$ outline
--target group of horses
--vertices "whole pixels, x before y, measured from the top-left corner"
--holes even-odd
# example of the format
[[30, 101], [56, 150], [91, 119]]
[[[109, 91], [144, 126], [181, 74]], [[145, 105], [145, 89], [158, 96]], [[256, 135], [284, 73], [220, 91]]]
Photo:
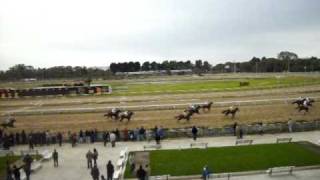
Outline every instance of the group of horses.
[[[183, 119], [189, 121], [194, 114], [200, 114], [200, 112], [201, 108], [203, 112], [210, 111], [213, 104], [213, 102], [207, 102], [203, 104], [194, 104], [186, 108], [183, 113], [173, 117], [179, 121]], [[129, 122], [134, 114], [134, 112], [127, 110], [123, 110], [116, 108], [114, 108], [110, 110], [103, 116], [113, 119], [117, 120], [122, 121], [126, 118]], [[315, 101], [314, 99], [308, 98], [300, 98], [298, 99], [293, 101], [292, 104], [296, 104], [297, 105], [296, 110], [297, 108], [299, 112], [304, 111], [304, 113], [308, 112], [310, 107], [312, 107], [312, 105]], [[9, 127], [14, 128], [14, 124], [16, 121], [15, 117], [10, 116], [5, 120], [0, 123], [0, 125], [5, 129]], [[237, 112], [241, 110], [237, 107], [231, 107], [227, 109], [222, 111], [222, 113], [226, 116], [231, 115], [232, 118], [234, 118]]]
[[309, 108], [313, 106], [312, 105], [315, 101], [316, 100], [306, 97], [304, 98], [300, 97], [300, 98], [292, 102], [292, 104], [296, 104], [297, 105], [296, 110], [297, 108], [299, 112], [304, 111], [304, 113], [309, 112]]
[[[175, 120], [176, 119], [179, 121], [183, 119], [189, 121], [194, 114], [200, 114], [200, 109], [204, 110], [203, 111], [203, 112], [210, 111], [212, 106], [213, 102], [210, 101], [203, 104], [194, 104], [186, 108], [183, 113], [179, 114], [180, 115], [175, 116]], [[231, 114], [231, 117], [234, 118], [236, 113], [240, 110], [239, 109], [238, 107], [231, 107], [231, 108], [221, 111], [223, 112], [221, 113], [227, 116]]]
[[123, 111], [123, 110], [116, 108], [110, 110], [105, 114], [104, 115], [105, 117], [121, 121], [124, 119], [127, 119], [128, 121], [129, 122], [134, 114], [134, 112], [126, 110]]

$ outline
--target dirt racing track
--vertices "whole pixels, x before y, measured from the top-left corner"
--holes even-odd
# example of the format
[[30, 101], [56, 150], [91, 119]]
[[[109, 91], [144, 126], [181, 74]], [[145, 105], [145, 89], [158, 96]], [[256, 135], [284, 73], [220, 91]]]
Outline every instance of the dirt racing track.
[[[45, 130], [49, 129], [52, 131], [65, 131], [63, 132], [85, 129], [111, 130], [117, 128], [122, 129], [126, 128], [131, 129], [143, 126], [147, 128], [152, 128], [155, 126], [162, 126], [167, 128], [188, 127], [194, 125], [212, 127], [220, 127], [234, 123], [235, 121], [239, 123], [270, 122], [286, 121], [290, 118], [294, 120], [313, 120], [320, 117], [320, 103], [315, 102], [308, 113], [298, 112], [295, 108], [296, 106], [291, 104], [291, 99], [286, 98], [284, 99], [267, 99], [253, 100], [233, 101], [215, 102], [212, 107], [211, 111], [205, 112], [201, 111], [201, 114], [195, 114], [189, 122], [184, 120], [178, 121], [173, 117], [183, 112], [184, 108], [191, 103], [170, 104], [130, 106], [119, 106], [125, 109], [134, 110], [135, 114], [130, 122], [125, 121], [121, 122], [103, 117], [103, 112], [110, 107], [98, 108], [89, 108], [51, 109], [29, 110], [24, 109], [15, 111], [17, 121], [16, 126], [12, 131], [19, 131], [23, 129], [30, 131]], [[240, 109], [235, 118], [226, 117], [220, 112], [232, 104], [239, 105]], [[318, 101], [319, 97], [313, 97]]]

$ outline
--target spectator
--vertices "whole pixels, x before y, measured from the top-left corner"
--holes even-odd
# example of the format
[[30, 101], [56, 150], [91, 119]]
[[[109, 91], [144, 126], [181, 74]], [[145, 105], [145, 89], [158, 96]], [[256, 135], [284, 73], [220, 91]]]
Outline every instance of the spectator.
[[53, 157], [54, 163], [54, 167], [58, 167], [58, 153], [55, 148], [54, 151], [52, 155]]
[[107, 132], [103, 132], [103, 138], [104, 146], [105, 148], [107, 143], [108, 137], [107, 136]]
[[237, 127], [238, 125], [236, 121], [233, 125], [233, 131], [235, 137], [237, 132]]
[[114, 167], [109, 159], [107, 166], [106, 164], [107, 168], [107, 180], [112, 180], [113, 178], [114, 171]]
[[111, 133], [110, 136], [110, 140], [112, 147], [115, 147], [116, 141], [116, 135], [113, 133]]
[[139, 129], [139, 134], [140, 138], [138, 139], [143, 140], [145, 139], [145, 135], [146, 131], [143, 126]]
[[13, 180], [12, 175], [12, 169], [11, 171], [10, 165], [8, 161], [6, 161], [6, 180]]
[[137, 169], [137, 174], [136, 175], [139, 180], [146, 180], [146, 171], [142, 168], [141, 164], [138, 170]]
[[239, 132], [239, 138], [242, 139], [243, 137], [243, 131], [242, 127], [240, 127]]
[[193, 125], [192, 130], [193, 140], [196, 141], [197, 137], [198, 129], [194, 126]]
[[26, 180], [30, 180], [31, 168], [31, 164], [33, 160], [33, 158], [28, 154], [24, 157], [23, 161], [25, 165], [24, 166], [24, 171], [26, 175]]
[[134, 139], [138, 141], [140, 141], [139, 130], [139, 128], [135, 128], [137, 129], [134, 129], [133, 133], [134, 131]]
[[93, 153], [89, 150], [86, 155], [87, 163], [87, 167], [88, 169], [93, 167], [92, 166]]
[[62, 146], [62, 134], [59, 132], [57, 135], [58, 142], [60, 147]]
[[208, 180], [210, 177], [210, 172], [207, 166], [206, 165], [203, 169], [202, 176], [203, 180]]
[[19, 168], [15, 167], [17, 166], [15, 164], [13, 167], [13, 172], [15, 180], [20, 180], [20, 172]]
[[94, 180], [99, 180], [100, 173], [98, 168], [95, 164], [94, 166], [91, 170], [91, 175], [93, 179]]
[[29, 135], [28, 142], [29, 140], [29, 149], [33, 150], [34, 148], [33, 140], [33, 136], [31, 132]]
[[159, 133], [157, 133], [156, 132], [155, 137], [156, 144], [160, 144], [160, 142], [161, 138]]
[[98, 152], [95, 147], [93, 150], [93, 155], [94, 165], [97, 165]]
[[117, 127], [114, 133], [116, 136], [116, 140], [119, 141], [120, 139], [120, 133]]
[[261, 122], [259, 123], [258, 124], [258, 131], [260, 135], [263, 135], [263, 123]]
[[293, 128], [294, 122], [290, 117], [288, 123], [288, 128], [290, 133], [293, 132]]
[[84, 141], [84, 135], [82, 130], [80, 130], [79, 133], [79, 143], [83, 143]]
[[160, 126], [159, 130], [158, 128], [158, 133], [161, 139], [164, 139], [164, 135], [165, 137], [164, 132], [164, 131], [162, 126]]
[[128, 135], [129, 137], [128, 133], [128, 129], [126, 127], [123, 131], [123, 137], [124, 135], [123, 140], [126, 141], [128, 140]]

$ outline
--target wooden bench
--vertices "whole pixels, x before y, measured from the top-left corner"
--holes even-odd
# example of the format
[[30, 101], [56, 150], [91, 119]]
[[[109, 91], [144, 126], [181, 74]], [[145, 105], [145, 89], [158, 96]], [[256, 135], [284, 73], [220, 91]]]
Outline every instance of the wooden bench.
[[229, 180], [231, 178], [232, 174], [230, 173], [220, 173], [216, 174], [210, 175], [210, 177], [215, 178], [227, 178]]
[[276, 143], [290, 143], [292, 140], [292, 138], [277, 138]]
[[148, 179], [153, 180], [169, 180], [170, 175], [162, 175], [160, 176], [150, 176], [150, 178]]
[[282, 167], [276, 167], [270, 168], [266, 171], [269, 175], [270, 176], [275, 173], [279, 173], [286, 172], [289, 174], [292, 174], [293, 170], [295, 166], [284, 166]]
[[235, 145], [251, 145], [253, 142], [253, 140], [249, 140], [239, 139], [237, 141], [236, 139]]
[[200, 143], [190, 143], [190, 146], [191, 148], [196, 147], [201, 147], [208, 148], [208, 143], [204, 143], [198, 142]]
[[161, 147], [161, 145], [159, 144], [153, 144], [151, 145], [145, 145], [143, 146], [144, 150], [149, 149], [160, 149]]

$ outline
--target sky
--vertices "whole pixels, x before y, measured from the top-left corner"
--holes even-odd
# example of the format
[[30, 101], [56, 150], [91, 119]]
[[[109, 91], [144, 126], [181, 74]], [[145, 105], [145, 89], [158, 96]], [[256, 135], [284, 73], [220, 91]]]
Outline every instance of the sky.
[[293, 51], [301, 57], [320, 56], [320, 0], [314, 0], [161, 0], [41, 0], [0, 0], [0, 70], [5, 70], [16, 64], [24, 64], [36, 67], [48, 67], [65, 65], [78, 66], [108, 66], [112, 62], [139, 61], [188, 60], [206, 60], [213, 64], [222, 63], [228, 61], [246, 61], [254, 57], [276, 57], [280, 51]]

